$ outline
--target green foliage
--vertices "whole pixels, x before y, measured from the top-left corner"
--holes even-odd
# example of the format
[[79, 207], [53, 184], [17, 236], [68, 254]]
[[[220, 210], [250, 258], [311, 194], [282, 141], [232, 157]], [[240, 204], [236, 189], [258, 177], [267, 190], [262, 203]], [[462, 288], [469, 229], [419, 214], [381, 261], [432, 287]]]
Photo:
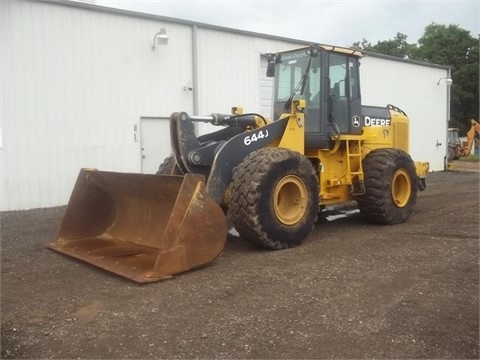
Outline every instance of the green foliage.
[[432, 23], [425, 28], [424, 33], [417, 44], [408, 44], [406, 35], [399, 32], [393, 40], [380, 41], [374, 46], [364, 38], [359, 42], [354, 43], [352, 47], [361, 50], [374, 52], [387, 55], [433, 63], [450, 67], [453, 83], [451, 87], [451, 126], [459, 127], [462, 136], [470, 127], [470, 119], [479, 119], [479, 39], [471, 36], [470, 32], [452, 24], [448, 26], [440, 24]]
[[480, 162], [480, 158], [479, 156], [475, 154], [472, 154], [467, 156], [461, 157], [460, 157], [459, 161], [476, 162]]
[[460, 28], [458, 25], [449, 25], [448, 27], [444, 25], [432, 23], [426, 27], [423, 35], [418, 41], [419, 46], [413, 53], [415, 59], [442, 65], [452, 66], [452, 70], [456, 70], [463, 65], [470, 62], [468, 54], [471, 48], [477, 47], [477, 61], [478, 59], [478, 43], [474, 38], [470, 36], [470, 32]]
[[397, 33], [396, 37], [392, 40], [380, 41], [375, 45], [373, 45], [364, 38], [359, 42], [354, 43], [351, 47], [359, 50], [375, 52], [381, 54], [404, 58], [410, 58], [413, 50], [415, 49], [416, 45], [408, 44], [407, 40], [408, 36], [401, 33]]

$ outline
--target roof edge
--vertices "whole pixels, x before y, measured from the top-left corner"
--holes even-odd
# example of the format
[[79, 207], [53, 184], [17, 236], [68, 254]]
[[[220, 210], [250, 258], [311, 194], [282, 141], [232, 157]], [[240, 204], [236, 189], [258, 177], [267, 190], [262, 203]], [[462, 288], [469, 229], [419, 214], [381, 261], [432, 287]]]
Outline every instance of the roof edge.
[[451, 66], [441, 65], [424, 61], [410, 59], [406, 58], [402, 58], [394, 56], [373, 52], [371, 51], [361, 50], [362, 53], [366, 56], [368, 56], [380, 58], [406, 63], [414, 64], [424, 66], [438, 68], [447, 70], [451, 70]]
[[[231, 28], [176, 18], [122, 9], [72, 0], [30, 0], [36, 2], [47, 3], [78, 8], [94, 11], [141, 18], [168, 22], [190, 26], [195, 26], [203, 28], [239, 34], [259, 37], [260, 38], [292, 42], [301, 45], [309, 45], [313, 43], [328, 47], [337, 48], [346, 48], [329, 44], [323, 44], [316, 41], [309, 41], [262, 33]], [[450, 66], [435, 64], [417, 60], [405, 59], [393, 56], [381, 54], [369, 51], [361, 50], [360, 52], [365, 56], [369, 56], [418, 65], [451, 70]]]

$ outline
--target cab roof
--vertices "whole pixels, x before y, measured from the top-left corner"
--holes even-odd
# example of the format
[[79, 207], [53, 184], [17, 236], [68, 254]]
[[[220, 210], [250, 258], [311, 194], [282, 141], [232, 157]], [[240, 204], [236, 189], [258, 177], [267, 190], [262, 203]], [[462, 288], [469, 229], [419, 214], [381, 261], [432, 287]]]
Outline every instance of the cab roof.
[[[350, 48], [348, 48], [337, 46], [328, 45], [316, 44], [312, 44], [317, 47], [329, 52], [336, 52], [358, 57], [362, 57], [364, 56], [362, 52], [358, 50]], [[301, 50], [308, 50], [311, 45], [310, 46], [297, 48], [286, 51], [279, 53], [284, 53]]]

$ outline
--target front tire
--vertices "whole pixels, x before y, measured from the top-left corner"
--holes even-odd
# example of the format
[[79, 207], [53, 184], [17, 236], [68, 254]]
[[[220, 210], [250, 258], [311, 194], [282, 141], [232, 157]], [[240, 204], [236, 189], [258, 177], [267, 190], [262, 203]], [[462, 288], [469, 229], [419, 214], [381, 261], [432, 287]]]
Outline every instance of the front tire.
[[175, 158], [173, 154], [172, 154], [165, 158], [164, 160], [159, 166], [159, 168], [157, 172], [156, 171], [156, 175], [181, 175], [181, 172], [178, 166], [177, 166]]
[[248, 156], [234, 169], [232, 185], [232, 197], [229, 205], [233, 223], [236, 229], [243, 238], [264, 248], [271, 249], [284, 249], [298, 245], [311, 231], [317, 218], [318, 208], [318, 179], [314, 168], [310, 161], [300, 153], [286, 149], [270, 148], [264, 148], [253, 152]]
[[412, 212], [416, 202], [418, 185], [415, 166], [409, 154], [399, 149], [377, 149], [370, 152], [363, 161], [365, 193], [358, 201], [360, 212], [371, 222], [381, 224], [395, 224], [405, 222]]
[[450, 147], [448, 147], [447, 158], [448, 162], [449, 161], [455, 160], [456, 154], [456, 152], [454, 148]]

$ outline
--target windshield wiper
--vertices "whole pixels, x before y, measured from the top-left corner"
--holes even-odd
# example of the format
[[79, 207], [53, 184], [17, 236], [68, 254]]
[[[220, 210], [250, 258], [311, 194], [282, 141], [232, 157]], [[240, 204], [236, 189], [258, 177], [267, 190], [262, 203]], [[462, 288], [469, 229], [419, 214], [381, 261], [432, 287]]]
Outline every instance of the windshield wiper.
[[286, 109], [290, 109], [293, 99], [299, 90], [300, 90], [299, 94], [297, 95], [301, 95], [304, 93], [312, 63], [313, 61], [313, 57], [310, 57], [306, 70], [299, 82], [295, 87], [292, 93], [288, 99], [284, 107]]

